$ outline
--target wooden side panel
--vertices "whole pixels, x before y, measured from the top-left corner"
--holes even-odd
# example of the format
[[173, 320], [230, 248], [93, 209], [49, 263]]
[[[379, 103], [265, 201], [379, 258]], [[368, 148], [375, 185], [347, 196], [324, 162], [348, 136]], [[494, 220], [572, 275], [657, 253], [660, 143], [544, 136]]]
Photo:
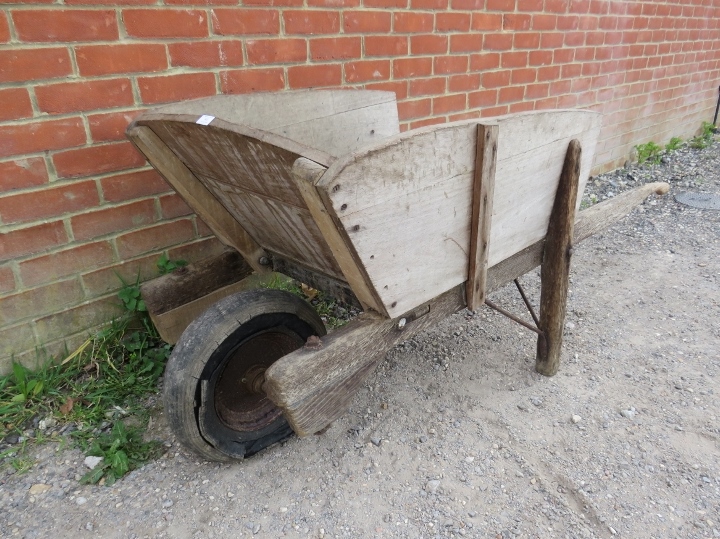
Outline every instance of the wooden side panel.
[[[476, 150], [476, 122], [460, 122], [404, 133], [379, 146], [368, 148], [334, 162], [317, 184], [331, 203], [331, 208], [354, 247], [390, 317], [395, 317], [467, 280], [469, 258], [472, 187]], [[552, 111], [520, 114], [488, 119], [499, 126], [498, 147], [488, 263], [491, 267], [544, 237], [568, 142], [575, 137], [588, 149], [581, 165], [583, 186], [589, 172], [600, 125], [600, 115], [585, 111]]]
[[[253, 132], [243, 133], [241, 128], [216, 121], [211, 125], [205, 126], [176, 117], [151, 115], [142, 118], [136, 123], [151, 129], [191, 172], [203, 188], [207, 189], [259, 245], [325, 274], [342, 279], [342, 273], [323, 237], [313, 219], [292, 177], [292, 167], [300, 152], [313, 153], [277, 138], [269, 142], [249, 135], [268, 138], [267, 134]], [[288, 145], [292, 150], [277, 145]]]
[[306, 90], [291, 92], [250, 94], [213, 97], [169, 105], [161, 108], [158, 112], [173, 114], [185, 114], [197, 116], [209, 115], [237, 125], [244, 125], [276, 134], [338, 157], [367, 144], [399, 133], [398, 114], [394, 92], [344, 90]]

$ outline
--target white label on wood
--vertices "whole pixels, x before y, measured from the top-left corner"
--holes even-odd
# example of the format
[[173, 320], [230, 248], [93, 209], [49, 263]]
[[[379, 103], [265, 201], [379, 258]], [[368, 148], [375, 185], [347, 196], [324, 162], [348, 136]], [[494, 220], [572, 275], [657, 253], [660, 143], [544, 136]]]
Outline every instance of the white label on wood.
[[206, 126], [210, 124], [215, 118], [214, 116], [206, 115], [202, 115], [196, 122], [197, 124]]

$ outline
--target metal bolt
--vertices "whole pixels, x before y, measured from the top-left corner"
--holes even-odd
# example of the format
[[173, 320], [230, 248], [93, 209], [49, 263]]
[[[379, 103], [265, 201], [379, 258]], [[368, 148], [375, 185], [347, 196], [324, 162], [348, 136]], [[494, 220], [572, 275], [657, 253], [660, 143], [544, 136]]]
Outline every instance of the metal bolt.
[[261, 256], [258, 261], [260, 265], [266, 266], [270, 264], [270, 262], [269, 258], [265, 256]]
[[405, 318], [401, 318], [398, 322], [397, 327], [398, 329], [402, 330], [405, 326], [407, 322]]

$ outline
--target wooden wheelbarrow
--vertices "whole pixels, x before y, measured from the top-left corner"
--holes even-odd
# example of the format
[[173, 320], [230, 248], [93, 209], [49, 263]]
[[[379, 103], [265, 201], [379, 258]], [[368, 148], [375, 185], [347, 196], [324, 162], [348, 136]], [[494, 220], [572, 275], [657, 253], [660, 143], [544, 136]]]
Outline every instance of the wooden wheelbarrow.
[[[667, 192], [667, 184], [646, 185], [576, 214], [600, 130], [600, 114], [582, 110], [540, 111], [438, 125], [400, 133], [394, 93], [365, 91], [308, 91], [240, 96], [222, 96], [168, 106], [142, 115], [127, 130], [130, 139], [222, 242], [239, 252], [245, 262], [228, 257], [144, 287], [150, 311], [158, 322], [170, 302], [176, 324], [163, 335], [173, 342], [187, 323], [166, 368], [164, 395], [170, 425], [183, 443], [208, 459], [244, 458], [294, 433], [302, 436], [321, 431], [345, 411], [356, 392], [390, 348], [460, 309], [478, 309], [485, 301], [485, 295], [542, 264], [540, 313], [531, 329], [538, 333], [537, 371], [553, 376], [559, 365], [572, 246], [620, 218], [651, 194]], [[244, 275], [279, 271], [363, 308], [361, 316], [328, 335], [317, 313], [302, 299], [281, 290], [253, 289], [221, 297], [242, 285]], [[209, 285], [220, 274], [217, 287]]]

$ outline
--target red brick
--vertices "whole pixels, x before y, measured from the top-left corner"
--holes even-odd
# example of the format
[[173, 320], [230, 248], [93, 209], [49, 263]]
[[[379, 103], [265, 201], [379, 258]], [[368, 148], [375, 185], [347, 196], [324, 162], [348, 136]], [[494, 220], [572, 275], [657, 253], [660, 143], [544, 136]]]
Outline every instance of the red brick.
[[349, 7], [358, 7], [360, 4], [360, 0], [307, 0], [307, 5], [310, 7], [326, 7], [330, 8]]
[[556, 64], [560, 64], [572, 62], [574, 59], [574, 49], [556, 49], [553, 54], [553, 62]]
[[[243, 0], [242, 4], [245, 6], [301, 6], [303, 5], [303, 0]], [[229, 4], [237, 5], [237, 0], [228, 0]], [[198, 0], [186, 0], [189, 2], [193, 3]]]
[[125, 131], [128, 125], [143, 111], [139, 110], [134, 111], [89, 115], [88, 120], [92, 141], [96, 143], [103, 142], [126, 140]]
[[411, 8], [415, 10], [445, 10], [448, 8], [449, 0], [411, 0]]
[[536, 32], [529, 33], [515, 33], [513, 37], [513, 41], [515, 49], [537, 49], [540, 45], [541, 38], [541, 34]]
[[528, 66], [528, 52], [504, 52], [501, 56], [501, 66], [505, 68], [520, 68]]
[[512, 31], [522, 31], [529, 30], [531, 26], [531, 16], [526, 14], [521, 14], [509, 13], [503, 15], [503, 30]]
[[[100, 5], [123, 6], [133, 6], [140, 5], [155, 4], [157, 0], [64, 0], [64, 4], [69, 5]], [[169, 0], [165, 3], [171, 3]], [[4, 0], [0, 0], [1, 3]], [[45, 0], [40, 0], [44, 2]]]
[[205, 73], [193, 73], [153, 77], [138, 77], [138, 86], [142, 102], [146, 104], [151, 104], [186, 100], [215, 95], [217, 90], [214, 73], [207, 72]]
[[522, 112], [530, 111], [534, 110], [534, 104], [531, 102], [517, 102], [509, 105], [508, 111], [510, 114]]
[[12, 49], [0, 51], [0, 83], [15, 82], [23, 82], [61, 77], [71, 74], [72, 68], [67, 48], [45, 48], [43, 49], [28, 49], [22, 50]]
[[168, 44], [168, 49], [172, 66], [180, 66], [204, 68], [207, 67], [238, 66], [242, 66], [244, 62], [243, 58], [242, 45], [240, 41], [195, 41], [197, 42], [175, 43]]
[[0, 325], [8, 325], [39, 314], [44, 314], [65, 308], [69, 305], [75, 304], [82, 300], [84, 295], [78, 279], [73, 279], [54, 283], [44, 287], [37, 288], [9, 296], [0, 299]]
[[528, 68], [524, 69], [514, 69], [512, 73], [511, 80], [511, 84], [516, 85], [522, 85], [530, 83], [535, 82], [536, 78], [536, 69], [532, 68]]
[[365, 89], [383, 91], [389, 91], [395, 93], [397, 100], [401, 100], [407, 98], [408, 94], [408, 80], [401, 80], [399, 81], [394, 81], [378, 83], [368, 84], [365, 85]]
[[498, 102], [499, 104], [520, 101], [522, 101], [524, 94], [524, 87], [520, 86], [521, 87], [506, 87], [499, 89]]
[[173, 193], [161, 197], [159, 199], [161, 211], [161, 215], [163, 219], [172, 219], [192, 214], [194, 212], [181, 197], [175, 193]]
[[41, 10], [32, 10], [14, 11], [12, 17], [18, 39], [25, 42], [72, 42], [117, 40], [119, 35], [116, 15], [114, 11], [108, 10], [83, 10], [43, 9]]
[[533, 51], [529, 53], [529, 65], [537, 66], [548, 65], [552, 63], [553, 57], [553, 52], [548, 50], [541, 50], [537, 51]]
[[111, 264], [114, 260], [113, 249], [109, 242], [101, 241], [67, 249], [25, 261], [19, 264], [20, 275], [23, 285], [29, 287], [52, 282], [77, 273]]
[[432, 101], [429, 99], [422, 99], [411, 101], [405, 101], [398, 103], [398, 111], [400, 121], [416, 118], [424, 117], [430, 115], [431, 111], [431, 105]]
[[431, 32], [433, 31], [433, 15], [428, 13], [408, 12], [395, 12], [393, 15], [393, 29], [394, 33], [408, 33]]
[[557, 13], [567, 13], [569, 6], [569, 0], [545, 0], [544, 8], [546, 12]]
[[503, 34], [496, 33], [492, 34], [484, 34], [484, 50], [509, 50], [512, 48], [513, 36], [512, 34]]
[[466, 32], [470, 30], [471, 20], [471, 13], [453, 12], [441, 12], [436, 14], [436, 31], [441, 32]]
[[174, 9], [124, 9], [123, 14], [124, 25], [129, 36], [141, 38], [199, 38], [208, 36], [207, 14], [204, 10]]
[[113, 107], [128, 106], [134, 104], [134, 100], [130, 79], [117, 79], [61, 83], [43, 86], [37, 86], [35, 90], [38, 106], [41, 111], [53, 114], [74, 112]]
[[567, 80], [562, 80], [558, 81], [555, 81], [550, 84], [550, 95], [556, 96], [568, 93], [570, 92], [571, 85], [571, 81]]
[[391, 13], [383, 11], [346, 11], [343, 15], [343, 28], [345, 33], [385, 33], [390, 31], [391, 27]]
[[429, 76], [432, 74], [432, 58], [401, 58], [393, 60], [393, 76], [396, 78], [407, 78]]
[[405, 36], [364, 36], [365, 56], [403, 56], [408, 54], [408, 38]]
[[17, 189], [21, 189], [43, 185], [48, 183], [48, 174], [44, 158], [36, 157], [38, 158], [21, 159], [3, 162], [0, 162], [0, 193], [8, 192]]
[[565, 15], [563, 16], [559, 16], [558, 19], [557, 29], [565, 32], [573, 30], [578, 30], [580, 18], [576, 16]]
[[506, 104], [501, 106], [492, 107], [488, 108], [484, 108], [481, 112], [481, 117], [485, 118], [486, 117], [493, 117], [508, 114], [509, 108]]
[[66, 243], [68, 239], [62, 221], [56, 221], [49, 223], [44, 223], [40, 225], [12, 231], [3, 234], [3, 240], [0, 244], [0, 261], [16, 259], [26, 255], [43, 251], [62, 244]]
[[340, 26], [340, 18], [338, 12], [328, 11], [286, 11], [282, 14], [285, 25], [285, 32], [288, 34], [297, 34], [312, 35], [319, 34], [338, 33]]
[[345, 76], [345, 81], [349, 83], [356, 83], [383, 80], [388, 80], [390, 77], [390, 60], [368, 60], [366, 61], [348, 62], [344, 64]]
[[363, 0], [364, 7], [383, 8], [406, 8], [408, 5], [408, 0]]
[[476, 34], [459, 34], [450, 36], [450, 50], [452, 53], [461, 52], [477, 52], [482, 50], [482, 44], [483, 36], [480, 32]]
[[12, 269], [9, 265], [0, 266], [0, 294], [6, 294], [15, 290], [17, 285], [15, 279]]
[[410, 41], [411, 53], [415, 55], [434, 54], [443, 54], [447, 52], [448, 48], [448, 36], [434, 34], [432, 35], [419, 35], [410, 37]]
[[339, 60], [360, 58], [361, 54], [361, 37], [354, 37], [320, 38], [310, 40], [310, 52], [311, 60], [316, 61]]
[[305, 88], [316, 87], [337, 86], [341, 84], [342, 80], [342, 68], [340, 64], [323, 64], [321, 65], [313, 65], [293, 66], [288, 68], [288, 83], [291, 88]]
[[127, 259], [151, 252], [156, 252], [171, 246], [186, 242], [194, 237], [194, 229], [191, 219], [183, 219], [181, 220], [162, 224], [132, 232], [119, 236], [116, 241], [119, 256], [123, 259]]
[[110, 202], [121, 202], [168, 192], [170, 188], [163, 178], [154, 170], [141, 171], [122, 174], [112, 176], [101, 179], [100, 182], [104, 200]]
[[76, 47], [76, 55], [80, 76], [96, 76], [123, 73], [142, 72], [163, 70], [167, 68], [167, 59], [164, 45], [154, 44], [121, 44], [117, 45], [90, 45]]
[[0, 129], [0, 158], [10, 156], [78, 146], [86, 142], [85, 130], [79, 118], [65, 118], [67, 119], [39, 121], [16, 125], [7, 125]]
[[10, 88], [0, 90], [0, 103], [4, 103], [0, 110], [0, 121], [21, 119], [31, 117], [33, 114], [32, 107], [27, 89], [23, 88]]
[[579, 77], [582, 72], [582, 64], [571, 64], [569, 65], [563, 65], [561, 69], [561, 78], [572, 78]]
[[11, 37], [10, 33], [9, 24], [6, 14], [4, 12], [0, 12], [0, 43], [5, 43], [9, 42]]
[[0, 218], [4, 224], [18, 223], [50, 218], [59, 216], [70, 212], [82, 210], [98, 204], [99, 200], [96, 184], [93, 180], [84, 182], [75, 182], [58, 187], [48, 188], [38, 191], [28, 192], [0, 197]]
[[134, 147], [129, 141], [122, 143], [112, 143], [65, 151], [57, 153], [52, 158], [59, 178], [78, 177], [115, 171], [141, 166], [145, 164], [145, 159]]
[[[155, 208], [153, 199], [147, 199], [136, 202], [92, 211], [73, 216], [70, 221], [75, 239], [81, 241], [98, 238], [108, 234], [113, 234], [122, 231], [136, 228], [153, 223], [155, 219]], [[163, 185], [165, 191], [167, 186]]]
[[468, 71], [469, 57], [467, 56], [439, 56], [434, 58], [434, 73], [437, 74], [463, 73]]
[[458, 114], [449, 115], [448, 119], [450, 122], [463, 121], [474, 119], [476, 119], [480, 116], [478, 111], [469, 111], [471, 112], [466, 112]]
[[307, 60], [307, 42], [303, 39], [265, 39], [261, 40], [246, 40], [246, 47], [249, 64], [267, 64], [289, 62], [303, 62]]
[[446, 123], [445, 118], [439, 117], [429, 118], [421, 120], [410, 122], [410, 129], [419, 129], [424, 127]]
[[539, 14], [534, 14], [532, 18], [532, 28], [535, 30], [555, 30], [557, 27], [557, 15]]
[[481, 13], [475, 12], [472, 16], [472, 30], [491, 31], [497, 31], [502, 30], [503, 21], [503, 17], [501, 14]]
[[478, 11], [484, 9], [485, 5], [485, 0], [452, 0], [451, 7], [455, 10], [459, 10]]
[[478, 90], [480, 86], [480, 80], [481, 78], [479, 73], [455, 75], [449, 77], [448, 86], [448, 90], [451, 92], [464, 92]]
[[540, 84], [530, 84], [526, 86], [526, 91], [525, 95], [527, 99], [531, 99], [546, 98], [549, 93], [549, 84], [545, 83]]
[[517, 11], [522, 13], [533, 12], [542, 12], [543, 8], [543, 0], [517, 0]]
[[446, 89], [446, 83], [447, 81], [445, 77], [433, 77], [435, 78], [415, 79], [409, 81], [409, 96], [436, 95], [441, 95], [445, 93]]
[[470, 108], [482, 108], [495, 106], [497, 103], [498, 90], [483, 90], [481, 91], [473, 92], [468, 94], [468, 103]]
[[486, 7], [487, 11], [495, 11], [510, 12], [514, 11], [515, 7], [515, 0], [486, 0]]
[[270, 69], [261, 69], [228, 71], [220, 72], [221, 89], [223, 93], [247, 93], [265, 91], [275, 91], [283, 89], [285, 84], [284, 72], [282, 68], [272, 68]]
[[240, 35], [263, 34], [278, 34], [280, 29], [279, 13], [275, 10], [266, 10], [254, 9], [250, 10], [234, 8], [227, 9], [215, 9], [212, 13], [213, 33], [221, 35]]
[[470, 71], [483, 71], [498, 68], [500, 65], [500, 53], [487, 53], [485, 54], [477, 54], [471, 55], [470, 62]]
[[482, 73], [482, 86], [485, 88], [495, 88], [507, 86], [510, 82], [511, 76], [511, 70], [500, 71], [487, 73]]
[[455, 94], [457, 95], [442, 96], [433, 98], [432, 107], [433, 114], [437, 115], [441, 115], [459, 111], [466, 109], [466, 94]]

